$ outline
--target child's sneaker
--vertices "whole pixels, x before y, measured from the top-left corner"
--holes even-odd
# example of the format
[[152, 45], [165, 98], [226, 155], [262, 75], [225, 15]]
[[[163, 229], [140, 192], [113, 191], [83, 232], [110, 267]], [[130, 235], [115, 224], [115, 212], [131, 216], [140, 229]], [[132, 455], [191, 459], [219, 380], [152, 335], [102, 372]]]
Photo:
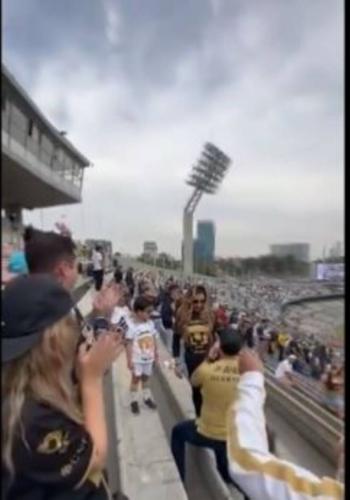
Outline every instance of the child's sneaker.
[[150, 398], [146, 398], [148, 399], [144, 399], [144, 401], [145, 405], [151, 409], [156, 409], [157, 407], [157, 406], [154, 401]]
[[130, 407], [131, 405], [131, 410], [133, 414], [139, 414], [140, 412], [140, 410], [139, 405], [137, 401], [132, 401]]

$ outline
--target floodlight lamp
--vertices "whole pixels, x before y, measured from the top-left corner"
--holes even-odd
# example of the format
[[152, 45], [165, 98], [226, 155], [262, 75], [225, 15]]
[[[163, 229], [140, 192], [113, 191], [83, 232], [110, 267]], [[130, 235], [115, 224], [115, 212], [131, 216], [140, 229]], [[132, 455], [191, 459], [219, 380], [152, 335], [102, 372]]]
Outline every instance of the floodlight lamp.
[[231, 162], [230, 158], [211, 143], [205, 143], [201, 156], [197, 163], [193, 167], [189, 179], [185, 182], [189, 185], [200, 191], [210, 194], [214, 194], [222, 181], [228, 169]]

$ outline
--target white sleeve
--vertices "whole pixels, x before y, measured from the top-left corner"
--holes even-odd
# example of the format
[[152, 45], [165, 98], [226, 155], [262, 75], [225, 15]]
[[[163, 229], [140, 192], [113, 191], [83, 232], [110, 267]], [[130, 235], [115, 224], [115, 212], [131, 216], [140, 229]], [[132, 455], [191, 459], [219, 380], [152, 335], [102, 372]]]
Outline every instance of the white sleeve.
[[128, 340], [133, 340], [135, 336], [134, 328], [129, 324], [128, 323], [128, 327], [125, 332], [125, 339]]
[[152, 322], [152, 332], [155, 338], [158, 339], [159, 337], [159, 333], [156, 327], [155, 326], [154, 322]]
[[120, 309], [119, 307], [116, 307], [113, 311], [112, 315], [110, 320], [111, 324], [115, 325], [119, 322], [121, 318], [121, 314]]
[[340, 500], [344, 498], [344, 488], [341, 483], [329, 478], [320, 478], [305, 469], [289, 462], [280, 459], [269, 453], [268, 448], [264, 410], [265, 394], [263, 375], [259, 372], [248, 372], [241, 376], [238, 386], [238, 396], [231, 408], [228, 415], [228, 435], [227, 444], [230, 473], [232, 478], [251, 500]]

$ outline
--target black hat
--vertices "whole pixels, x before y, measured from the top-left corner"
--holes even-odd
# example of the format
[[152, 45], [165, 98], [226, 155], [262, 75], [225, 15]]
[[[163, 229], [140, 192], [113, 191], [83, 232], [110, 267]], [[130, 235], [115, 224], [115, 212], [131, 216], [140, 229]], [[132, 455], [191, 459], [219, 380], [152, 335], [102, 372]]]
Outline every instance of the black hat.
[[11, 281], [5, 288], [2, 295], [2, 363], [14, 360], [22, 356], [39, 342], [46, 328], [51, 326], [69, 313], [73, 306], [73, 302], [70, 293], [59, 284], [51, 275], [43, 274], [32, 274], [18, 277]]
[[222, 351], [226, 354], [231, 355], [235, 355], [239, 352], [243, 345], [243, 339], [241, 333], [237, 329], [230, 327], [225, 327], [218, 330], [218, 334], [220, 343], [220, 347]]

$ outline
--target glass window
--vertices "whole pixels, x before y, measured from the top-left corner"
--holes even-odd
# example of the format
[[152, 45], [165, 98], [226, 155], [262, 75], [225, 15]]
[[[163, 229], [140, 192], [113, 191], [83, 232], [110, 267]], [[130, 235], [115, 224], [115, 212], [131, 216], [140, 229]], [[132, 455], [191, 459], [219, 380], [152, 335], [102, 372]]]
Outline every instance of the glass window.
[[62, 149], [58, 149], [57, 152], [57, 158], [59, 162], [63, 164], [64, 162], [64, 153]]
[[53, 144], [46, 135], [42, 134], [41, 135], [41, 149], [48, 153], [51, 157], [52, 156], [54, 148]]
[[27, 138], [27, 134], [28, 120], [24, 114], [16, 105], [12, 104], [11, 110], [10, 123], [10, 134], [13, 139], [20, 144], [26, 145]]
[[34, 124], [32, 132], [32, 137], [35, 142], [39, 143], [40, 133], [39, 134], [39, 130]]
[[9, 123], [10, 111], [10, 107], [9, 102], [6, 96], [6, 94], [2, 94], [2, 129], [3, 129], [8, 132], [9, 130]]
[[32, 138], [35, 142], [39, 142], [39, 131], [33, 119], [29, 119], [28, 126], [28, 136]]
[[64, 163], [67, 170], [72, 170], [73, 168], [73, 162], [71, 158], [71, 157], [66, 154], [65, 156], [65, 160]]
[[12, 108], [12, 112], [11, 121], [12, 125], [16, 128], [18, 128], [21, 130], [27, 130], [28, 125], [28, 121], [24, 113], [15, 105], [13, 105]]
[[32, 137], [34, 125], [34, 123], [32, 119], [29, 119], [28, 126], [28, 134], [31, 138]]
[[1, 98], [2, 108], [2, 112], [6, 112], [7, 106], [7, 101], [6, 94], [4, 93], [2, 93]]

